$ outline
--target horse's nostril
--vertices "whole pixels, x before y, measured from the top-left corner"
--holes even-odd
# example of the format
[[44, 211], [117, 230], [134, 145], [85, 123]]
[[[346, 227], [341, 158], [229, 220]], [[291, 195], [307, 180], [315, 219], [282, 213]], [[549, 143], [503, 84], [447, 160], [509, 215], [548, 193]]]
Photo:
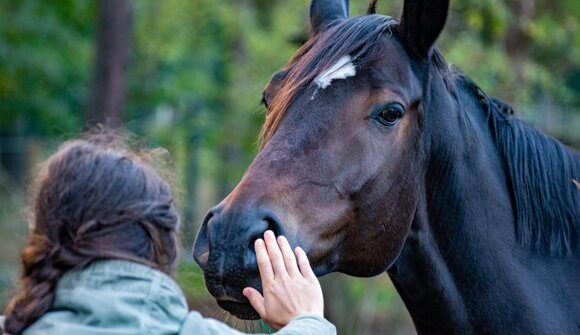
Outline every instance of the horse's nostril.
[[210, 210], [206, 215], [202, 223], [202, 225], [207, 225], [207, 224], [212, 218], [215, 214], [214, 214], [213, 210]]
[[264, 218], [265, 219], [263, 220], [267, 222], [268, 226], [267, 230], [270, 230], [277, 236], [283, 235], [282, 226], [280, 220], [275, 215], [271, 214]]
[[268, 211], [268, 212], [261, 214], [261, 220], [259, 223], [255, 223], [254, 233], [250, 236], [250, 240], [248, 242], [248, 246], [250, 253], [251, 258], [255, 258], [255, 251], [254, 246], [255, 240], [259, 238], [263, 238], [265, 231], [270, 230], [277, 236], [284, 235], [284, 231], [280, 219], [276, 215]]
[[242, 261], [243, 267], [249, 270], [257, 270], [257, 266], [254, 245], [256, 239], [262, 238], [267, 230], [272, 230], [276, 236], [284, 235], [284, 231], [280, 220], [271, 210], [249, 210], [245, 208], [241, 211], [235, 209], [224, 212], [222, 207], [216, 207], [209, 211], [203, 221], [198, 233], [193, 249], [193, 259], [204, 269], [218, 268], [227, 260], [230, 265]]
[[284, 235], [284, 230], [280, 219], [275, 214], [270, 211], [266, 211], [261, 213], [260, 217], [262, 222], [264, 224], [259, 231], [259, 236], [256, 236], [252, 241], [258, 238], [263, 238], [264, 231], [270, 230], [277, 236]]
[[210, 249], [208, 231], [207, 227], [209, 222], [214, 215], [213, 211], [210, 211], [204, 219], [196, 237], [192, 251], [194, 260], [203, 268], [208, 261]]
[[249, 237], [248, 245], [251, 250], [254, 251], [254, 242], [259, 238], [263, 238], [264, 232], [269, 229], [269, 227], [268, 222], [264, 220], [264, 221], [257, 222], [254, 224], [254, 228], [251, 232]]

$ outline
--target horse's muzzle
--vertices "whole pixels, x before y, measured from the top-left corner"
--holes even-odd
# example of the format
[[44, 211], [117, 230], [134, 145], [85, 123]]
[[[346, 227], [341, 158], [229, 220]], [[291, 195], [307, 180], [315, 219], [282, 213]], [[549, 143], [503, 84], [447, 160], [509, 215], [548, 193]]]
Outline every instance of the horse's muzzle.
[[283, 229], [279, 219], [269, 210], [251, 210], [247, 207], [237, 211], [230, 209], [226, 212], [221, 205], [210, 210], [203, 222], [198, 233], [193, 249], [193, 257], [203, 271], [207, 288], [216, 299], [220, 306], [237, 317], [244, 319], [258, 319], [258, 315], [243, 295], [242, 290], [246, 287], [253, 287], [261, 292], [261, 285], [253, 241], [262, 237], [266, 230], [272, 230], [278, 235], [283, 234]]

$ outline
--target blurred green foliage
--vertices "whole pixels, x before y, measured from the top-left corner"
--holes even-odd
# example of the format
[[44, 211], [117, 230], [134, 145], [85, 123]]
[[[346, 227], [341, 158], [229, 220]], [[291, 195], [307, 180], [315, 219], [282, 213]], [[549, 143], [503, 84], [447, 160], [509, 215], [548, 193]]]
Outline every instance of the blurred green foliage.
[[94, 2], [60, 1], [56, 7], [53, 3], [38, 1], [3, 1], [0, 6], [0, 126], [2, 130], [13, 127], [16, 122], [20, 122], [27, 133], [42, 135], [53, 135], [77, 130], [82, 119], [80, 111], [84, 108], [87, 92], [87, 79], [90, 75], [90, 66], [93, 50]]
[[[285, 64], [307, 33], [309, 1], [257, 0], [224, 1], [206, 0], [134, 0], [134, 33], [129, 72], [127, 105], [124, 117], [126, 127], [152, 145], [169, 148], [175, 162], [179, 200], [185, 216], [184, 241], [188, 251], [204, 212], [232, 189], [257, 151], [257, 133], [264, 116], [260, 104], [261, 92], [272, 74]], [[5, 303], [7, 284], [15, 274], [18, 250], [24, 241], [25, 223], [23, 182], [13, 174], [30, 171], [56, 144], [82, 131], [91, 82], [95, 49], [96, 4], [95, 0], [77, 1], [3, 0], [0, 4], [0, 164], [0, 252], [0, 289]], [[488, 94], [498, 96], [511, 103], [520, 115], [569, 143], [580, 144], [580, 7], [577, 0], [548, 1], [544, 0], [457, 0], [453, 3], [447, 27], [438, 44], [448, 61], [474, 79]], [[360, 334], [390, 327], [404, 333], [408, 331], [393, 324], [408, 321], [408, 317], [385, 317], [403, 308], [399, 299], [384, 277], [380, 281], [331, 279], [325, 286], [333, 304], [347, 305], [349, 316], [360, 315], [341, 330], [343, 334]], [[193, 306], [201, 308], [210, 303], [199, 271], [186, 255], [178, 277]], [[379, 1], [378, 12], [398, 17], [403, 5], [402, 1]], [[350, 7], [353, 15], [364, 14], [368, 2], [353, 0]]]

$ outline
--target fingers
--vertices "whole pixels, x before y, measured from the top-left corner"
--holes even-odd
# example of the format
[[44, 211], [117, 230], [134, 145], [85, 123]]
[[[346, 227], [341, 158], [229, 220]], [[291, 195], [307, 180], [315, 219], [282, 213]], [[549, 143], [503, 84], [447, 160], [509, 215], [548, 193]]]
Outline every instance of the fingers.
[[305, 278], [312, 279], [316, 279], [316, 276], [313, 271], [310, 265], [309, 261], [305, 252], [302, 248], [298, 247], [295, 250], [295, 251], [297, 258], [300, 271]]
[[[255, 247], [257, 259], [263, 285], [272, 280], [276, 276], [286, 276], [284, 275], [294, 276], [301, 273], [303, 265], [299, 269], [296, 257], [290, 246], [288, 240], [283, 236], [276, 238], [273, 232], [269, 230], [264, 233], [264, 240], [258, 239], [255, 243]], [[312, 271], [309, 265], [308, 260], [303, 250], [302, 249], [303, 258], [302, 262], [306, 264], [306, 268], [311, 274]], [[297, 257], [300, 254], [296, 253]]]
[[294, 276], [300, 273], [298, 267], [297, 263], [296, 258], [287, 240], [284, 236], [280, 236], [277, 240], [281, 251], [285, 266], [287, 271], [290, 276]]
[[274, 234], [272, 231], [269, 230], [264, 233], [264, 238], [266, 246], [274, 273], [274, 276], [282, 276], [287, 275], [287, 273], [282, 254]]
[[260, 239], [257, 239], [254, 244], [257, 261], [261, 279], [263, 284], [267, 283], [273, 280], [274, 274], [268, 252], [265, 245], [264, 240]]
[[263, 296], [255, 289], [250, 287], [246, 287], [243, 291], [244, 296], [248, 299], [250, 303], [254, 308], [259, 315], [263, 317], [265, 314], [265, 305]]

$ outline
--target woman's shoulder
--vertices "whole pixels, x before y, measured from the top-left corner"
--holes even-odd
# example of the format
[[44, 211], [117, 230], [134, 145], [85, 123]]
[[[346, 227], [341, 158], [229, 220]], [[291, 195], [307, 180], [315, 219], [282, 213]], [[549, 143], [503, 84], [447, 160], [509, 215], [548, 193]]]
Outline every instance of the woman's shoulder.
[[95, 261], [84, 268], [67, 272], [58, 282], [58, 289], [64, 291], [72, 290], [97, 289], [101, 291], [112, 290], [134, 291], [143, 292], [145, 288], [149, 288], [152, 285], [161, 286], [166, 290], [182, 296], [182, 291], [176, 282], [166, 274], [147, 265], [131, 261], [116, 259]]
[[[68, 272], [58, 283], [55, 301], [56, 308], [60, 304], [67, 306], [80, 304], [86, 307], [98, 308], [106, 305], [107, 301], [126, 304], [144, 304], [161, 305], [162, 308], [173, 309], [174, 306], [187, 310], [187, 304], [183, 293], [178, 284], [166, 274], [143, 264], [124, 260], [103, 260], [94, 262], [84, 269]], [[92, 302], [97, 306], [85, 306]]]
[[127, 261], [112, 260], [108, 261], [98, 261], [82, 270], [69, 272], [59, 281], [54, 302], [49, 311], [32, 326], [30, 330], [39, 330], [52, 329], [54, 333], [72, 334], [71, 329], [80, 330], [76, 333], [99, 334], [99, 331], [106, 330], [113, 334], [136, 334], [177, 333], [188, 312], [186, 300], [178, 285], [167, 275], [148, 266]]

